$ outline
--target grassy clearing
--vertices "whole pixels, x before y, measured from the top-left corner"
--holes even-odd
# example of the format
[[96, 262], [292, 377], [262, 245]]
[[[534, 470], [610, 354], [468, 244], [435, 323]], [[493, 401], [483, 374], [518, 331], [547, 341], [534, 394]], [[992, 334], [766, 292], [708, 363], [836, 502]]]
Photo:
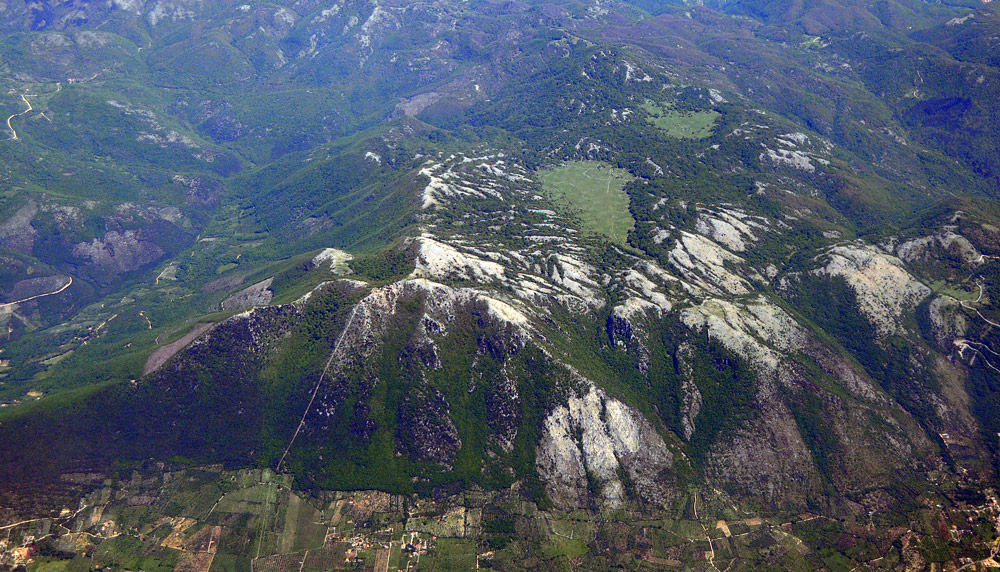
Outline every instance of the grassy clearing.
[[66, 572], [69, 562], [68, 560], [57, 560], [53, 561], [44, 561], [36, 562], [31, 572]]
[[646, 100], [641, 106], [649, 115], [646, 119], [671, 137], [693, 139], [701, 139], [710, 136], [716, 120], [721, 115], [713, 110], [696, 112], [680, 111], [665, 107], [650, 100]]
[[806, 35], [804, 40], [800, 43], [800, 47], [806, 49], [820, 49], [826, 47], [827, 44], [824, 43], [821, 37], [817, 36], [810, 36]]
[[261, 514], [265, 504], [269, 504], [270, 500], [273, 496], [273, 486], [269, 484], [260, 484], [238, 490], [225, 495], [219, 502], [215, 510], [221, 512], [243, 513], [257, 515]]
[[437, 541], [432, 553], [422, 558], [418, 569], [422, 571], [463, 572], [477, 569], [476, 562], [476, 545], [472, 540], [455, 538], [441, 538]]
[[939, 280], [930, 283], [929, 286], [935, 293], [948, 295], [960, 301], [973, 302], [978, 298], [979, 294], [978, 289], [974, 286], [968, 290], [964, 289], [959, 285], [952, 284], [944, 280]]
[[585, 230], [604, 236], [619, 244], [626, 244], [628, 232], [634, 227], [634, 221], [629, 211], [629, 199], [623, 188], [633, 178], [627, 171], [615, 168], [606, 163], [594, 161], [578, 161], [566, 163], [556, 168], [540, 171], [539, 176], [545, 192], [555, 201], [580, 218]]
[[593, 534], [594, 523], [587, 521], [564, 519], [558, 519], [550, 521], [548, 533], [542, 546], [542, 553], [549, 558], [564, 556], [571, 559], [586, 554], [589, 550], [588, 543]]
[[286, 512], [285, 526], [282, 537], [282, 547], [286, 543], [291, 547], [289, 551], [313, 550], [323, 546], [327, 528], [321, 523], [322, 513], [302, 499], [298, 495], [292, 494], [289, 499], [289, 507]]

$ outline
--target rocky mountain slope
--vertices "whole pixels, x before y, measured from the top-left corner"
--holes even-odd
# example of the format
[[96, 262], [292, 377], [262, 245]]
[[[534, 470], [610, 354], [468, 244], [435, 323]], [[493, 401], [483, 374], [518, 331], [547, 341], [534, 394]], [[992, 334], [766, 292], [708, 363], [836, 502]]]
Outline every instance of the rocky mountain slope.
[[[649, 7], [637, 2], [421, 3], [368, 2], [198, 3], [150, 2], [0, 4], [0, 20], [11, 35], [0, 48], [12, 102], [31, 102], [33, 111], [12, 117], [18, 136], [2, 142], [0, 319], [7, 327], [0, 355], [0, 475], [13, 516], [46, 515], [45, 500], [70, 473], [116, 474], [147, 461], [275, 470], [311, 490], [376, 490], [441, 500], [473, 490], [509, 495], [547, 516], [634, 526], [651, 519], [826, 519], [822, 534], [790, 528], [806, 552], [774, 549], [771, 565], [916, 568], [929, 563], [986, 563], [998, 534], [995, 495], [1000, 444], [1000, 340], [996, 339], [1000, 236], [991, 138], [973, 126], [995, 117], [996, 62], [959, 50], [955, 34], [984, 42], [992, 7], [895, 5], [896, 15], [823, 3], [805, 10], [748, 4]], [[543, 552], [544, 567], [566, 566], [587, 552], [593, 570], [610, 564], [597, 535], [580, 552]], [[493, 547], [485, 536], [476, 549], [536, 553], [539, 546]], [[16, 505], [37, 487], [40, 506]], [[242, 571], [255, 556], [233, 549]], [[853, 547], [880, 545], [879, 556]]]

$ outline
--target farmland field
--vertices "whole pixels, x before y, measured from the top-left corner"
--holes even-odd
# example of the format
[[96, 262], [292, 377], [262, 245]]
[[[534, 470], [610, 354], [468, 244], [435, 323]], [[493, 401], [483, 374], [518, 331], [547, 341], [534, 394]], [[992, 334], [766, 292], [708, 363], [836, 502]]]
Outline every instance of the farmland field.
[[450, 538], [440, 538], [433, 553], [422, 559], [418, 569], [438, 572], [476, 570], [476, 547], [474, 542], [468, 539]]
[[626, 244], [628, 232], [635, 226], [629, 207], [629, 199], [623, 188], [633, 178], [627, 171], [615, 168], [606, 163], [595, 161], [577, 161], [566, 163], [558, 167], [541, 171], [539, 175], [544, 190], [548, 196], [580, 219], [585, 230], [604, 236], [616, 243]]

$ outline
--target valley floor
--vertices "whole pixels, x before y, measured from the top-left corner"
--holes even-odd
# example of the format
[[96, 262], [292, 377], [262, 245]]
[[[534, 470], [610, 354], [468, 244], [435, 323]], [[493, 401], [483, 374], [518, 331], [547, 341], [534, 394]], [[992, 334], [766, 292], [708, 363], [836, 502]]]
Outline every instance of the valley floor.
[[[25, 519], [0, 526], [0, 570], [27, 570], [31, 572], [73, 572], [79, 570], [144, 570], [148, 572], [316, 572], [330, 570], [416, 571], [431, 570], [603, 570], [610, 569], [651, 570], [674, 569], [724, 571], [772, 569], [795, 570], [920, 569], [925, 565], [913, 547], [924, 541], [960, 545], [968, 527], [997, 525], [1000, 511], [995, 492], [988, 491], [986, 505], [927, 503], [910, 527], [881, 527], [872, 522], [835, 520], [809, 513], [778, 517], [756, 516], [723, 498], [694, 494], [682, 500], [673, 515], [633, 507], [602, 513], [587, 511], [563, 512], [542, 510], [513, 489], [491, 493], [477, 488], [451, 495], [443, 488], [431, 499], [372, 491], [340, 492], [295, 490], [292, 476], [259, 469], [226, 471], [216, 466], [175, 470], [155, 469], [114, 480], [95, 474], [64, 475], [65, 489], [89, 488], [75, 509], [70, 505], [49, 516]], [[944, 570], [982, 570], [995, 566], [1000, 543], [994, 541], [986, 553], [945, 564]]]

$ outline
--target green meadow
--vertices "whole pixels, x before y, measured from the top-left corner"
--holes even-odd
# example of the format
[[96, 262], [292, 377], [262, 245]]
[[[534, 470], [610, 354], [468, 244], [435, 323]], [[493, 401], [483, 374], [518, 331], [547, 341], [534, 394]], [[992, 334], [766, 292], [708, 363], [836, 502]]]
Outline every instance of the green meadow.
[[634, 226], [634, 220], [629, 210], [629, 199], [623, 187], [634, 178], [626, 171], [598, 161], [576, 161], [565, 163], [561, 166], [540, 171], [539, 176], [546, 194], [559, 205], [570, 211], [580, 219], [585, 230], [601, 235], [616, 243], [626, 244], [628, 233]]
[[648, 113], [647, 120], [671, 137], [693, 139], [701, 139], [710, 136], [716, 120], [721, 115], [714, 110], [691, 112], [693, 111], [682, 111], [663, 106], [650, 100], [646, 100], [640, 107]]

